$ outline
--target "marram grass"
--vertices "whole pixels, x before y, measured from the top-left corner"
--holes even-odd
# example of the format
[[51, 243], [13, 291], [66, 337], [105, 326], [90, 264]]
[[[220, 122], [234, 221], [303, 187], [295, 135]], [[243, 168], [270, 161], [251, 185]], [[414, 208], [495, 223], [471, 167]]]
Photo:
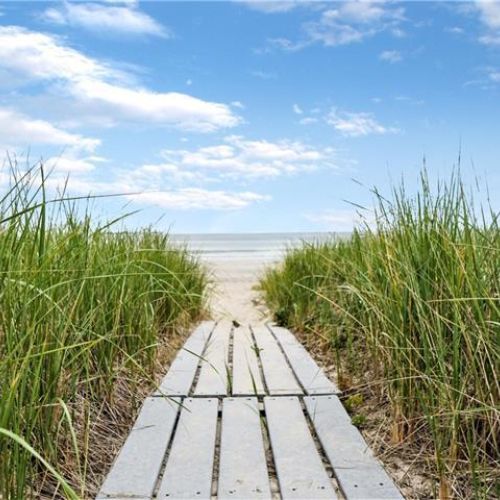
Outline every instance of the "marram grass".
[[279, 322], [306, 332], [320, 332], [327, 337], [340, 370], [361, 375], [368, 369], [372, 378], [388, 396], [392, 409], [394, 442], [431, 436], [430, 459], [440, 480], [440, 495], [491, 497], [498, 493], [499, 438], [500, 298], [500, 230], [496, 213], [484, 213], [472, 205], [458, 174], [432, 191], [424, 173], [419, 194], [409, 197], [403, 188], [394, 190], [390, 202], [377, 195], [376, 226], [355, 231], [350, 239], [291, 250], [280, 267], [268, 271], [261, 283], [267, 302]]
[[[33, 171], [23, 176], [17, 176], [0, 201], [0, 499], [19, 499], [37, 495], [47, 482], [63, 496], [70, 498], [85, 496], [88, 448], [80, 444], [86, 440], [75, 431], [74, 420], [83, 416], [74, 414], [76, 397], [90, 405], [111, 397], [115, 382], [124, 373], [146, 377], [150, 374], [160, 336], [168, 335], [174, 327], [196, 318], [203, 308], [206, 276], [199, 263], [184, 251], [172, 248], [167, 237], [148, 230], [130, 233], [112, 231], [113, 227], [95, 225], [87, 212], [78, 217], [75, 202], [68, 200], [53, 202], [47, 198], [43, 175]], [[74, 468], [71, 486], [60, 469], [62, 443], [72, 442]]]

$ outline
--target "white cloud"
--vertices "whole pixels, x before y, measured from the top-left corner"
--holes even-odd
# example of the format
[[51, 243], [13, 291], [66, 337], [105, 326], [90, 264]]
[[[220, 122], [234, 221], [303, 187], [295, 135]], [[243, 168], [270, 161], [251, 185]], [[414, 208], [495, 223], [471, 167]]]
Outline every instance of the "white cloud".
[[258, 49], [256, 53], [265, 53], [270, 51], [272, 47], [291, 52], [297, 51], [317, 43], [330, 47], [345, 45], [360, 42], [381, 32], [387, 31], [397, 38], [406, 35], [399, 25], [405, 20], [403, 7], [381, 0], [348, 0], [350, 1], [323, 3], [308, 2], [308, 6], [314, 6], [315, 10], [321, 12], [318, 19], [301, 24], [303, 35], [299, 40], [292, 40], [282, 37], [267, 39], [269, 46], [265, 49]]
[[349, 209], [338, 209], [336, 210], [329, 210], [304, 214], [304, 217], [311, 222], [322, 226], [327, 230], [341, 232], [346, 232], [351, 231], [356, 227], [367, 226], [365, 225], [372, 226], [374, 223], [373, 211], [360, 212], [359, 210]]
[[399, 51], [395, 50], [388, 50], [381, 52], [379, 55], [379, 59], [390, 63], [396, 63], [402, 61], [403, 58], [401, 53]]
[[493, 29], [500, 29], [500, 4], [498, 1], [488, 0], [480, 0], [476, 2], [476, 6], [479, 11], [481, 19], [486, 26]]
[[79, 79], [88, 78], [102, 79], [107, 78], [117, 78], [121, 76], [107, 65], [90, 58], [71, 48], [66, 46], [56, 37], [42, 33], [30, 31], [21, 27], [13, 26], [0, 26], [0, 65], [5, 68], [19, 72], [26, 76], [34, 79], [78, 81]]
[[313, 124], [318, 122], [318, 118], [314, 117], [305, 117], [301, 119], [300, 118], [299, 124], [304, 125], [308, 125]]
[[170, 32], [151, 17], [137, 9], [136, 3], [131, 3], [127, 5], [107, 5], [99, 3], [85, 3], [64, 1], [61, 6], [46, 9], [43, 14], [43, 19], [52, 23], [80, 27], [88, 30], [110, 34], [108, 33], [143, 35], [151, 35], [165, 37], [170, 36]]
[[379, 20], [386, 15], [385, 5], [381, 2], [363, 1], [354, 0], [340, 4], [334, 9], [330, 9], [326, 11], [324, 17], [333, 20], [338, 20], [343, 22], [366, 23], [371, 23]]
[[169, 191], [147, 192], [139, 194], [129, 195], [128, 198], [143, 203], [151, 204], [165, 209], [188, 210], [198, 209], [223, 210], [233, 210], [242, 209], [254, 203], [269, 200], [270, 197], [251, 192], [242, 192], [214, 191], [197, 188], [186, 188], [182, 189]]
[[298, 104], [293, 104], [293, 111], [295, 114], [302, 115], [303, 113], [303, 111]]
[[320, 20], [307, 23], [303, 26], [308, 38], [303, 45], [305, 46], [309, 43], [321, 43], [326, 46], [335, 46], [356, 43], [383, 31], [390, 30], [394, 33], [399, 29], [398, 24], [404, 20], [404, 9], [400, 7], [395, 7], [389, 3], [378, 1], [371, 1], [354, 0], [335, 4], [335, 8], [330, 8], [322, 12]]
[[73, 147], [80, 150], [93, 151], [100, 144], [100, 140], [91, 138], [87, 138], [77, 134], [70, 133], [59, 128], [46, 121], [32, 118], [12, 110], [4, 108], [0, 108], [0, 139], [2, 142], [2, 148], [8, 148], [18, 146], [26, 148], [36, 144], [41, 144]]
[[493, 70], [488, 73], [488, 75], [489, 79], [494, 82], [496, 83], [500, 83], [500, 71], [495, 71]]
[[109, 120], [152, 122], [168, 125], [187, 130], [205, 132], [236, 126], [242, 120], [225, 104], [207, 101], [185, 94], [170, 92], [165, 93], [152, 91], [132, 84], [133, 76], [116, 70], [109, 65], [91, 58], [63, 44], [61, 40], [51, 35], [31, 31], [18, 27], [0, 27], [0, 67], [21, 74], [30, 79], [46, 81], [57, 86], [57, 93], [72, 97], [80, 102], [93, 106], [94, 111]]
[[500, 33], [498, 34], [488, 34], [484, 35], [479, 38], [479, 41], [484, 44], [493, 46], [500, 45]]
[[274, 73], [260, 70], [254, 70], [256, 71], [251, 71], [250, 74], [255, 77], [265, 80], [276, 79], [277, 77], [278, 76]]
[[121, 119], [175, 125], [177, 128], [190, 131], [211, 132], [221, 128], [235, 127], [240, 121], [225, 104], [204, 101], [186, 94], [172, 92], [166, 93], [159, 93], [139, 88], [130, 88], [97, 80], [88, 79], [76, 82], [72, 85], [71, 92], [78, 99], [100, 104], [103, 110], [114, 114]]
[[96, 164], [106, 162], [106, 159], [98, 156], [86, 156], [80, 157], [78, 151], [69, 150], [58, 156], [50, 158], [44, 161], [44, 165], [51, 171], [58, 173], [71, 174], [78, 174], [77, 175], [91, 172], [96, 169]]
[[270, 1], [260, 0], [247, 0], [241, 2], [251, 9], [254, 10], [265, 13], [270, 14], [287, 12], [293, 9], [298, 6], [300, 2], [296, 0], [295, 1], [279, 0]]
[[230, 104], [234, 107], [240, 109], [245, 109], [245, 106], [242, 102], [238, 101], [232, 101]]
[[409, 96], [403, 95], [399, 95], [394, 97], [395, 101], [403, 102], [414, 105], [422, 105], [426, 102], [422, 99], [414, 98]]
[[500, 4], [498, 1], [488, 0], [480, 0], [474, 3], [476, 10], [479, 14], [480, 19], [486, 28], [486, 32], [479, 37], [480, 42], [486, 45], [500, 45]]
[[198, 148], [193, 150], [178, 149], [174, 150], [170, 149], [162, 152], [167, 163], [176, 165], [184, 171], [204, 172], [208, 175], [215, 175], [219, 178], [229, 177], [239, 179], [244, 178], [267, 177], [275, 177], [286, 174], [292, 174], [302, 171], [310, 171], [319, 168], [335, 168], [334, 158], [335, 152], [332, 148], [316, 149], [297, 141], [284, 140], [273, 142], [262, 140], [249, 140], [239, 136], [228, 136], [222, 144]]
[[398, 129], [384, 126], [377, 121], [371, 113], [360, 112], [358, 113], [339, 111], [333, 108], [326, 118], [326, 122], [331, 125], [342, 135], [350, 137], [357, 137], [371, 135], [381, 135], [389, 133], [394, 133], [398, 132]]
[[[270, 196], [248, 191], [211, 190], [198, 187], [171, 187], [179, 180], [172, 177], [182, 173], [176, 166], [167, 164], [157, 165], [144, 165], [132, 171], [116, 170], [112, 171], [112, 177], [105, 181], [100, 181], [88, 176], [89, 171], [62, 168], [59, 163], [47, 179], [46, 183], [49, 188], [58, 191], [65, 191], [68, 196], [118, 195], [142, 205], [152, 205], [163, 209], [180, 210], [237, 210], [245, 208], [252, 204], [269, 200]], [[103, 159], [97, 158], [93, 161], [103, 161]], [[192, 179], [185, 177], [183, 181]]]
[[445, 28], [445, 30], [446, 32], [459, 35], [464, 33], [464, 29], [460, 27], [456, 26], [452, 26], [454, 27], [449, 27]]

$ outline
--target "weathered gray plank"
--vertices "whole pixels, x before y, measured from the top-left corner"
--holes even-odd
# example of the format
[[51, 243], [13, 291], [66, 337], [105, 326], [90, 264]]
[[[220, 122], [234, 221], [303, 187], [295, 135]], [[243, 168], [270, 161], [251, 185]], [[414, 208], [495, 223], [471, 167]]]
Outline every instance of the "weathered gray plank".
[[108, 498], [120, 499], [125, 497], [144, 498], [152, 498], [155, 486], [174, 426], [180, 402], [178, 398], [173, 400], [162, 397], [151, 397], [146, 399], [135, 423], [127, 439], [115, 461], [102, 486], [97, 498]]
[[243, 396], [246, 395], [264, 395], [265, 391], [261, 376], [256, 349], [249, 328], [238, 328], [234, 329], [233, 338], [233, 368], [232, 391], [233, 395]]
[[228, 365], [229, 343], [231, 329], [231, 325], [228, 321], [218, 323], [215, 328], [206, 347], [205, 353], [201, 362], [201, 368], [198, 381], [195, 388], [194, 395], [207, 396], [227, 395], [229, 383], [228, 376]]
[[304, 397], [304, 402], [311, 419], [314, 421], [317, 415], [320, 419], [324, 413], [330, 421], [329, 425], [342, 426], [347, 426], [351, 425], [351, 418], [340, 400], [336, 395], [326, 395], [324, 396], [308, 396]]
[[338, 389], [326, 376], [323, 371], [316, 363], [307, 351], [290, 331], [284, 328], [270, 325], [271, 329], [281, 345], [287, 357], [294, 372], [307, 394], [312, 394], [339, 393]]
[[170, 452], [168, 457], [164, 474], [161, 481], [157, 498], [167, 499], [186, 498], [209, 499], [211, 494], [212, 477], [215, 448], [218, 402], [217, 398], [186, 398], [183, 402], [183, 406]]
[[380, 499], [402, 499], [401, 493], [375, 457], [358, 430], [347, 419], [339, 407], [340, 401], [335, 396], [317, 396], [304, 399], [310, 417], [319, 439], [331, 464], [342, 491], [347, 499], [375, 498]]
[[287, 394], [304, 394], [296, 380], [278, 344], [266, 326], [259, 326], [252, 328], [259, 351], [259, 355], [262, 363], [264, 378], [270, 395]]
[[299, 401], [297, 397], [265, 397], [264, 403], [270, 438], [281, 494], [283, 499], [294, 498], [337, 498], [335, 490], [323, 464], [310, 432]]
[[225, 398], [223, 404], [219, 472], [218, 499], [224, 499], [271, 498], [264, 446], [257, 398]]
[[169, 395], [188, 396], [193, 383], [197, 368], [205, 346], [211, 333], [216, 323], [212, 321], [204, 321], [193, 332], [175, 358], [170, 367], [168, 372], [163, 379], [155, 395]]

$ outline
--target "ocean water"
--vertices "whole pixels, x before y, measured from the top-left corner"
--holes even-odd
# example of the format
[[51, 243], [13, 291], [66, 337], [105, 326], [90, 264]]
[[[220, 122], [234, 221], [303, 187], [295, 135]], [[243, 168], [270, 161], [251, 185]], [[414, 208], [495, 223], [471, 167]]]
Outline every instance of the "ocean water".
[[247, 234], [171, 234], [171, 241], [175, 244], [186, 246], [193, 252], [199, 255], [202, 259], [210, 261], [239, 260], [257, 260], [263, 262], [270, 262], [279, 260], [287, 249], [299, 246], [304, 242], [322, 242], [338, 238], [346, 237], [349, 233], [249, 233]]

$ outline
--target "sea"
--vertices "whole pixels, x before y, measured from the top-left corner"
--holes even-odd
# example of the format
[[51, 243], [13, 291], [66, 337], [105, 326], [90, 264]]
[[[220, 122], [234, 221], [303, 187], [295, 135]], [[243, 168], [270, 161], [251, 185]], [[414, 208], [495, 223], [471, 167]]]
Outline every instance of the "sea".
[[303, 232], [305, 233], [250, 233], [216, 234], [170, 234], [171, 242], [182, 247], [187, 246], [190, 250], [198, 255], [204, 260], [212, 261], [235, 260], [253, 260], [263, 262], [273, 262], [278, 260], [283, 256], [287, 249], [298, 247], [305, 243], [324, 242], [335, 239], [348, 237], [349, 233]]

